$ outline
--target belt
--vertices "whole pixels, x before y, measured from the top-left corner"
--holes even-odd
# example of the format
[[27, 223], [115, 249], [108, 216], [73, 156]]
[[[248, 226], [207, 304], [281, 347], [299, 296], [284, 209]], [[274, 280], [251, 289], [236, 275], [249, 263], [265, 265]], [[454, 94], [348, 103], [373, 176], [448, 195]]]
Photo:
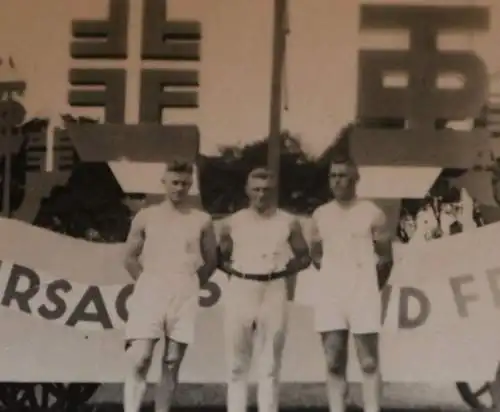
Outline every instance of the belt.
[[255, 281], [266, 282], [275, 280], [286, 277], [290, 274], [285, 271], [276, 272], [272, 272], [268, 274], [255, 274], [241, 273], [233, 270], [230, 276], [235, 276], [242, 279], [250, 280]]

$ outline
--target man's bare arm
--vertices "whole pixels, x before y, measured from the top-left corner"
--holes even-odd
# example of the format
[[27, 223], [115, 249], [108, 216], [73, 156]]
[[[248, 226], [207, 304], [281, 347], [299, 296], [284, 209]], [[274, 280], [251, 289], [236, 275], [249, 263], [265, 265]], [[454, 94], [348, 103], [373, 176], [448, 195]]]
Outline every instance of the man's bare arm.
[[294, 256], [288, 263], [285, 269], [285, 271], [291, 274], [295, 274], [301, 271], [306, 269], [311, 263], [311, 258], [309, 254], [309, 248], [307, 243], [303, 234], [302, 227], [300, 223], [297, 219], [294, 219], [291, 225], [290, 230], [290, 234], [288, 241], [294, 255]]
[[203, 265], [198, 270], [198, 274], [200, 285], [204, 285], [208, 281], [215, 271], [218, 265], [217, 246], [217, 242], [212, 219], [210, 219], [203, 228], [200, 239], [200, 248], [203, 261]]
[[125, 245], [125, 250], [124, 265], [131, 277], [135, 280], [139, 277], [143, 270], [140, 258], [144, 244], [145, 238], [145, 225], [143, 213], [139, 212], [133, 219]]
[[393, 267], [393, 252], [392, 235], [390, 232], [388, 222], [384, 212], [379, 210], [376, 217], [372, 230], [375, 252], [378, 258], [377, 267], [379, 286], [380, 290], [384, 288], [388, 281]]
[[321, 264], [323, 255], [323, 246], [322, 241], [316, 219], [315, 219], [314, 214], [311, 223], [311, 250], [310, 252], [313, 266], [318, 270], [321, 268]]
[[226, 222], [222, 222], [221, 225], [220, 236], [218, 248], [219, 258], [219, 262], [218, 268], [230, 276], [232, 273], [232, 267], [231, 269], [233, 246], [233, 241], [231, 236], [231, 232], [230, 225]]

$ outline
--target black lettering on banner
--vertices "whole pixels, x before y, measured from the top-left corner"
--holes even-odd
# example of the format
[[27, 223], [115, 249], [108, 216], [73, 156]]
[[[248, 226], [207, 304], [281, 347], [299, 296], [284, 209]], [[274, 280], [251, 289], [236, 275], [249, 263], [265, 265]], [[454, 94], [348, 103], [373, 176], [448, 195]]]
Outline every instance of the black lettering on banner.
[[126, 73], [124, 69], [71, 69], [69, 75], [69, 81], [72, 86], [101, 86], [103, 90], [85, 90], [73, 89], [69, 91], [68, 101], [71, 106], [76, 107], [104, 107], [104, 122], [123, 124], [125, 121], [125, 103]]
[[[141, 78], [140, 117], [140, 121], [146, 123], [162, 123], [162, 110], [169, 108], [198, 108], [198, 93], [195, 88], [199, 86], [198, 75], [198, 71], [194, 70], [174, 70], [146, 69], [142, 71]], [[181, 89], [186, 87], [186, 91]], [[175, 90], [170, 90], [175, 87]]]
[[200, 50], [201, 26], [199, 22], [193, 21], [172, 21], [167, 18], [167, 1], [163, 0], [143, 0], [143, 8], [142, 59], [149, 59], [174, 60], [187, 61], [191, 60], [200, 61]]
[[52, 303], [54, 308], [50, 309], [46, 304], [41, 305], [38, 310], [38, 313], [44, 318], [48, 320], [55, 320], [61, 318], [67, 310], [67, 306], [65, 301], [59, 294], [59, 292], [68, 292], [72, 290], [70, 282], [64, 279], [60, 279], [52, 282], [47, 286], [46, 295], [48, 300]]
[[[412, 287], [402, 287], [400, 291], [399, 312], [399, 328], [404, 329], [414, 329], [423, 325], [428, 318], [430, 314], [431, 305], [430, 301], [423, 291]], [[409, 317], [409, 308], [411, 299], [415, 300], [419, 305], [419, 311], [417, 315], [413, 317]]]
[[[106, 308], [104, 300], [99, 288], [96, 286], [89, 286], [81, 299], [68, 319], [66, 323], [67, 326], [74, 326], [80, 322], [96, 322], [101, 324], [104, 329], [111, 329], [113, 326], [110, 317]], [[92, 313], [88, 311], [90, 305], [93, 305], [95, 309]]]
[[388, 284], [381, 290], [382, 307], [381, 320], [382, 324], [384, 324], [386, 319], [390, 300], [392, 293], [393, 288], [392, 285]]
[[466, 284], [470, 283], [474, 281], [474, 277], [471, 273], [459, 276], [450, 278], [449, 281], [451, 286], [458, 312], [459, 316], [463, 318], [468, 316], [469, 314], [467, 306], [468, 302], [474, 302], [479, 300], [479, 296], [472, 293], [465, 295], [462, 290], [462, 286]]
[[71, 57], [77, 59], [100, 59], [104, 58], [109, 59], [125, 59], [127, 56], [127, 48], [129, 12], [129, 0], [109, 0], [108, 15], [108, 20], [76, 20], [72, 22], [72, 30], [73, 40], [70, 47], [71, 53]]
[[213, 306], [219, 301], [222, 292], [219, 285], [216, 283], [211, 281], [207, 281], [201, 288], [203, 290], [209, 292], [209, 296], [200, 296], [199, 301], [200, 306], [204, 308], [208, 308]]
[[[405, 29], [409, 31], [409, 50], [361, 50], [359, 54], [358, 103], [357, 113], [360, 118], [367, 119], [396, 118], [406, 120], [407, 128], [399, 130], [363, 129], [355, 130], [351, 143], [351, 149], [356, 160], [363, 165], [423, 165], [441, 167], [469, 168], [476, 162], [478, 151], [487, 148], [487, 132], [479, 128], [472, 131], [437, 130], [436, 125], [437, 120], [462, 120], [476, 117], [480, 114], [487, 95], [488, 77], [486, 65], [473, 51], [444, 51], [437, 48], [438, 33], [443, 30], [461, 31], [486, 30], [489, 26], [489, 12], [487, 7], [446, 7], [379, 5], [362, 5], [361, 10], [361, 30], [381, 30]], [[450, 74], [457, 75], [464, 79], [463, 87], [456, 89], [438, 88], [439, 77]], [[384, 78], [391, 73], [405, 74], [408, 79], [407, 87], [388, 87], [384, 85]], [[371, 150], [375, 141], [378, 151]]]
[[128, 284], [120, 290], [115, 303], [115, 308], [118, 315], [123, 322], [127, 322], [129, 315], [128, 307], [127, 304], [131, 295], [132, 295], [134, 288], [134, 284]]
[[496, 269], [492, 269], [486, 270], [490, 290], [493, 296], [493, 300], [496, 308], [500, 308], [500, 268], [494, 268]]
[[[2, 306], [11, 307], [12, 302], [16, 302], [20, 310], [26, 313], [30, 314], [32, 313], [29, 302], [37, 293], [40, 288], [40, 278], [36, 272], [29, 268], [14, 264], [11, 270], [10, 274], [1, 303]], [[19, 284], [23, 278], [29, 281], [29, 285], [26, 290], [18, 290]]]

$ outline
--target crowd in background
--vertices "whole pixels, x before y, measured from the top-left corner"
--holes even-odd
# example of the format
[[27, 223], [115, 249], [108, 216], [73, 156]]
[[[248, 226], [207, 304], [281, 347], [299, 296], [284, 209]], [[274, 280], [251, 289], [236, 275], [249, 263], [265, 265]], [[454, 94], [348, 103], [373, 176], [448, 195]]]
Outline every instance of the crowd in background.
[[426, 241], [452, 235], [473, 229], [483, 225], [482, 219], [474, 201], [469, 195], [465, 189], [459, 191], [457, 198], [450, 201], [442, 201], [441, 196], [430, 196], [422, 201], [421, 205], [415, 213], [411, 213], [404, 209], [402, 210], [398, 232], [398, 237], [401, 242], [406, 243], [410, 243]]

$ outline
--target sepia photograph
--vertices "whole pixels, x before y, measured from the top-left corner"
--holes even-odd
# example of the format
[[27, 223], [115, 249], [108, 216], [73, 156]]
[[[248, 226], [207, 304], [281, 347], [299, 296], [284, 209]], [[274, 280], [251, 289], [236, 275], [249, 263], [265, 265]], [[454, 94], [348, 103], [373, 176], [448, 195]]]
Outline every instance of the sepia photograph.
[[299, 412], [500, 411], [500, 279], [500, 90], [500, 1], [487, 0], [0, 0], [0, 412], [223, 412]]

